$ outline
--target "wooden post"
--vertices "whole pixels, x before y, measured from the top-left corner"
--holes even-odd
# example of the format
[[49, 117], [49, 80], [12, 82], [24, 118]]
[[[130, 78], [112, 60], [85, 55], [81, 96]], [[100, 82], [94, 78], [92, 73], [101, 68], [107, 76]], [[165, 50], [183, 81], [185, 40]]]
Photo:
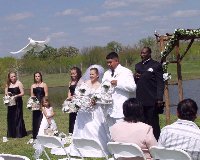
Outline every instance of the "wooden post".
[[182, 81], [181, 66], [181, 62], [179, 50], [179, 41], [178, 41], [175, 47], [176, 51], [177, 63], [177, 74], [178, 84], [178, 88], [179, 102], [183, 100], [183, 94]]
[[[164, 93], [165, 101], [166, 109], [165, 107], [166, 121], [166, 125], [170, 124], [170, 104], [169, 91], [168, 84], [168, 80], [166, 80], [165, 83]], [[162, 52], [164, 49], [164, 38], [162, 35], [160, 38], [160, 48]], [[166, 62], [166, 58], [165, 57], [164, 62]]]

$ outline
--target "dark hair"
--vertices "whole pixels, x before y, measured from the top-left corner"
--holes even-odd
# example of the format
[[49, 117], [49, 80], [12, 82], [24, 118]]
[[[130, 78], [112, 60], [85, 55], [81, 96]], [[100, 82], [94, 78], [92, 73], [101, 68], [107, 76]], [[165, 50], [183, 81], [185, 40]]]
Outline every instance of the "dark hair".
[[47, 101], [48, 103], [49, 108], [51, 106], [50, 103], [50, 99], [49, 101], [48, 96], [47, 98], [46, 96], [42, 98], [41, 103], [42, 108], [43, 106], [44, 101]]
[[151, 55], [152, 52], [150, 47], [143, 47], [143, 49], [147, 49], [148, 53], [150, 53]]
[[123, 108], [124, 120], [128, 122], [142, 122], [143, 120], [144, 115], [143, 114], [143, 106], [135, 99], [137, 98], [130, 98], [123, 103]]
[[69, 70], [75, 70], [77, 74], [77, 83], [79, 81], [82, 76], [82, 72], [81, 72], [80, 68], [73, 66], [75, 67], [73, 67]]
[[185, 120], [194, 121], [196, 119], [196, 115], [198, 110], [198, 107], [195, 101], [191, 99], [186, 99], [182, 100], [182, 101], [178, 103], [177, 111], [178, 113], [178, 117], [181, 119]]
[[119, 59], [119, 57], [117, 53], [115, 52], [110, 52], [106, 57], [106, 59], [116, 59], [114, 58]]
[[35, 76], [37, 74], [39, 74], [41, 78], [41, 82], [43, 82], [42, 73], [38, 71], [34, 73], [34, 83], [36, 83]]
[[100, 75], [99, 74], [99, 72], [97, 68], [91, 68], [90, 71], [93, 70], [97, 73], [96, 74]]
[[7, 86], [9, 86], [11, 82], [10, 77], [10, 75], [14, 73], [17, 79], [17, 73], [14, 71], [10, 71], [7, 76]]

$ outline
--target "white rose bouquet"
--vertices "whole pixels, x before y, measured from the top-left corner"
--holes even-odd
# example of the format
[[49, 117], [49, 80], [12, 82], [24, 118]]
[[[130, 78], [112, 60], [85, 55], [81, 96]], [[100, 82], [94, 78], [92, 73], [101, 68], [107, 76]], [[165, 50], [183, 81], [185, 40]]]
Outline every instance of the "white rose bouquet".
[[62, 106], [62, 111], [68, 113], [77, 112], [79, 110], [83, 111], [87, 111], [87, 112], [92, 110], [93, 108], [91, 101], [92, 103], [92, 101], [90, 97], [89, 96], [90, 93], [88, 85], [86, 83], [82, 83], [81, 85], [76, 88], [75, 93], [75, 97], [74, 95], [71, 101], [65, 100], [63, 104], [62, 103], [63, 108]]
[[110, 82], [111, 81], [104, 81], [101, 85], [101, 102], [107, 104], [112, 104], [112, 100], [113, 102], [112, 98], [112, 94], [114, 89], [113, 88]]
[[63, 104], [62, 105], [62, 111], [65, 113], [73, 113], [78, 111], [80, 107], [77, 105], [76, 104], [73, 100], [68, 101], [70, 100], [65, 100]]
[[75, 91], [75, 95], [80, 96], [88, 96], [90, 94], [88, 85], [84, 82], [79, 86], [78, 86], [76, 90]]
[[33, 111], [36, 110], [40, 110], [40, 104], [39, 100], [35, 97], [30, 97], [27, 102], [27, 107], [25, 107]]
[[7, 96], [6, 94], [3, 98], [3, 103], [7, 106], [12, 106], [16, 105], [16, 102], [14, 96], [13, 97], [12, 93], [9, 92]]

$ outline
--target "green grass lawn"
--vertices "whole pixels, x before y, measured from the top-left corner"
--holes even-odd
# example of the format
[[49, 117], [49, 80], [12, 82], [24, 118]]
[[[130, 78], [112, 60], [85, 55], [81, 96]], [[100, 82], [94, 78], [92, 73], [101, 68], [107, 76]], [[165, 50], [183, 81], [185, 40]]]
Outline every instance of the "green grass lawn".
[[[48, 87], [63, 86], [67, 86], [69, 81], [69, 74], [63, 73], [59, 73], [57, 74], [43, 74], [43, 80], [46, 84], [47, 82]], [[30, 88], [33, 83], [33, 79], [34, 81], [33, 75], [20, 75], [20, 80], [23, 84], [25, 89], [30, 89]]]
[[[33, 159], [34, 150], [32, 146], [33, 145], [27, 144], [28, 140], [31, 138], [31, 134], [32, 126], [31, 128], [32, 120], [32, 113], [27, 108], [26, 110], [26, 105], [27, 99], [30, 97], [27, 95], [23, 97], [24, 103], [24, 117], [26, 128], [28, 132], [28, 136], [25, 137], [20, 139], [9, 139], [9, 141], [5, 143], [2, 142], [2, 137], [6, 136], [7, 126], [7, 110], [5, 106], [3, 105], [2, 98], [0, 98], [0, 116], [1, 120], [0, 133], [0, 153], [8, 153], [15, 154], [24, 155], [30, 158], [31, 159]], [[49, 91], [50, 93], [50, 99], [54, 107], [55, 113], [56, 111], [55, 119], [56, 123], [60, 132], [68, 133], [68, 114], [66, 114], [62, 113], [61, 109], [61, 105], [64, 100], [66, 97], [67, 91], [67, 87], [69, 80], [69, 74], [63, 73], [61, 74], [44, 74], [43, 77], [44, 82], [46, 82], [49, 87], [62, 86], [66, 86], [61, 90], [53, 89]], [[200, 74], [199, 70], [200, 66], [200, 62], [198, 61], [192, 61], [188, 62], [183, 62], [182, 65], [182, 69], [183, 79], [191, 79], [200, 78]], [[25, 89], [30, 89], [30, 87], [33, 82], [33, 75], [22, 75], [20, 76], [20, 80], [24, 85]], [[170, 64], [172, 65], [169, 65], [169, 72], [172, 73], [172, 80], [176, 80], [176, 69], [174, 64]], [[161, 114], [160, 119], [160, 123], [161, 127], [165, 126], [165, 116]], [[63, 156], [58, 156], [50, 155], [52, 160], [53, 159], [64, 158]], [[173, 115], [171, 117], [171, 122], [175, 121], [177, 116]], [[197, 121], [196, 121], [199, 126], [200, 126], [200, 118], [198, 117]], [[46, 159], [44, 155], [43, 154], [41, 158]], [[2, 93], [0, 96], [3, 97]], [[28, 94], [30, 93], [25, 93]]]

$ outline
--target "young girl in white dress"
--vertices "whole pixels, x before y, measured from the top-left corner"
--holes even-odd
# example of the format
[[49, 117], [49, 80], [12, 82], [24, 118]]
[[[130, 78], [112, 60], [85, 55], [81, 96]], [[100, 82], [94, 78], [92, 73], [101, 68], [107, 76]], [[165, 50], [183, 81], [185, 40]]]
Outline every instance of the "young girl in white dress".
[[41, 102], [42, 111], [43, 115], [43, 118], [41, 122], [39, 130], [38, 135], [42, 135], [46, 134], [44, 132], [45, 129], [50, 128], [55, 131], [56, 129], [57, 131], [57, 126], [54, 119], [53, 120], [54, 114], [53, 107], [51, 106], [48, 98], [47, 97], [43, 97], [42, 101]]

